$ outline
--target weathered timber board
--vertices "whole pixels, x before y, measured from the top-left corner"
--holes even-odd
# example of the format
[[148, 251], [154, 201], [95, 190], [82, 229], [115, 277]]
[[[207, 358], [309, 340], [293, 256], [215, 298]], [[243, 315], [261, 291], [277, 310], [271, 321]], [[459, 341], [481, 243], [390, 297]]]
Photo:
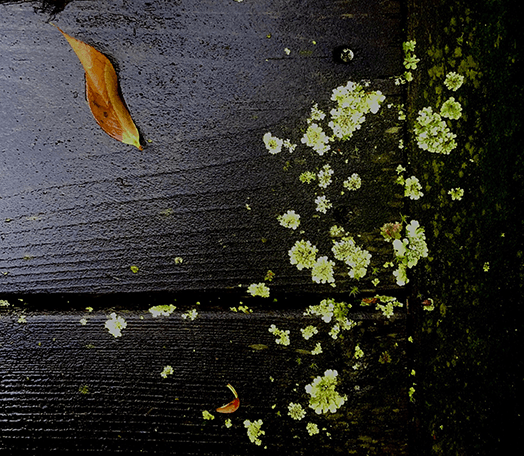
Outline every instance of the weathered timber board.
[[[146, 146], [143, 152], [109, 138], [96, 124], [85, 101], [83, 69], [63, 36], [27, 3], [0, 4], [0, 293], [220, 290], [261, 281], [269, 268], [276, 272], [275, 290], [329, 290], [312, 284], [309, 273], [291, 267], [287, 253], [296, 238], [277, 224], [276, 216], [289, 209], [301, 207], [305, 230], [317, 233], [310, 189], [298, 184], [297, 176], [306, 169], [296, 163], [285, 173], [281, 159], [268, 155], [261, 138], [267, 130], [300, 143], [300, 131], [314, 101], [327, 106], [332, 89], [350, 80], [366, 80], [389, 97], [387, 102], [402, 102], [402, 91], [388, 78], [402, 72], [401, 1], [390, 0], [290, 2], [286, 0], [232, 1], [72, 1], [53, 21], [66, 32], [106, 53], [116, 64], [123, 94]], [[385, 133], [396, 121], [396, 110], [382, 109], [352, 140], [340, 161], [351, 158], [346, 171], [361, 174], [363, 189], [334, 202], [334, 209], [328, 216], [371, 246], [377, 266], [390, 259], [377, 235], [380, 225], [398, 218], [398, 197], [393, 190], [394, 168], [403, 159], [397, 146], [399, 136]], [[353, 61], [348, 65], [335, 62], [333, 50], [346, 44], [356, 53]], [[392, 286], [391, 275], [381, 278], [381, 285]], [[349, 289], [354, 283], [341, 281], [338, 290]], [[135, 264], [141, 269], [137, 275], [128, 269]], [[183, 265], [173, 261], [177, 256], [183, 258]]]
[[[103, 327], [111, 311], [95, 309], [92, 313], [79, 310], [37, 311], [11, 308], [0, 313], [0, 453], [41, 454], [55, 451], [167, 454], [229, 455], [266, 454], [312, 454], [407, 455], [406, 333], [403, 314], [388, 320], [372, 313], [355, 313], [350, 316], [359, 324], [335, 343], [329, 336], [322, 340], [324, 354], [318, 357], [295, 350], [310, 350], [319, 339], [305, 341], [298, 329], [319, 320], [303, 317], [301, 311], [257, 311], [247, 314], [201, 309], [195, 321], [183, 320], [178, 310], [169, 317], [154, 318], [145, 310], [115, 310], [128, 321], [121, 338], [115, 338]], [[339, 393], [348, 395], [348, 401], [335, 415], [319, 416], [307, 407], [308, 396], [303, 388], [317, 375], [322, 375], [326, 369], [337, 369], [340, 377]], [[263, 419], [262, 447], [258, 447], [249, 441], [242, 422]], [[241, 407], [229, 416], [215, 413], [214, 409], [233, 399], [226, 383], [232, 383], [240, 395]], [[267, 328], [272, 324], [290, 331], [292, 343], [289, 347], [278, 346]], [[286, 414], [289, 402], [302, 403], [308, 410], [303, 421], [294, 421]], [[352, 354], [357, 343], [364, 352], [360, 369], [354, 370]], [[314, 422], [326, 430], [310, 438], [305, 430], [306, 422]], [[174, 367], [174, 374], [164, 379], [159, 375], [165, 365]], [[376, 362], [385, 350], [391, 357], [391, 362], [383, 364]], [[202, 410], [213, 412], [215, 420], [204, 421]], [[228, 429], [223, 425], [228, 416], [234, 425]], [[26, 323], [17, 322], [21, 315], [25, 315]], [[88, 319], [85, 326], [80, 324], [81, 317]]]

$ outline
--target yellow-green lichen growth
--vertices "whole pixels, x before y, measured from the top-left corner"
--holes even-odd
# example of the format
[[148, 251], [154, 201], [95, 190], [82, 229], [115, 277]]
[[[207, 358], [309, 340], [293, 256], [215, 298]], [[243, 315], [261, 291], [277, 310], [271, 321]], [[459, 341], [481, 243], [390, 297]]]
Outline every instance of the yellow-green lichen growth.
[[216, 418], [211, 413], [206, 410], [202, 411], [203, 420], [213, 420]]
[[260, 439], [260, 436], [265, 435], [265, 431], [262, 430], [263, 421], [260, 419], [255, 421], [245, 420], [243, 424], [247, 430], [247, 434], [251, 442], [259, 446], [263, 443]]
[[167, 378], [168, 375], [172, 375], [174, 372], [172, 366], [168, 365], [166, 366], [165, 366], [160, 374], [162, 378]]
[[149, 308], [149, 312], [151, 313], [154, 318], [161, 316], [169, 316], [176, 310], [176, 306], [175, 306], [171, 304], [167, 305], [159, 305]]
[[341, 396], [338, 392], [334, 391], [338, 381], [337, 379], [338, 373], [336, 370], [326, 370], [323, 377], [317, 376], [311, 384], [306, 385], [305, 390], [310, 396], [309, 406], [318, 414], [326, 413], [329, 412], [334, 413], [344, 404], [347, 399], [347, 396]]

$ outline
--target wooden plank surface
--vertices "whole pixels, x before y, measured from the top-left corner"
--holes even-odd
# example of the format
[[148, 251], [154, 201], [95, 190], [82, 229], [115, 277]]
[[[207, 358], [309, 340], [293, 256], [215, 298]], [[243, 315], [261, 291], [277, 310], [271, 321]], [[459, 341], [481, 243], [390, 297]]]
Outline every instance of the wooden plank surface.
[[[0, 308], [0, 453], [43, 454], [56, 451], [167, 454], [229, 455], [264, 454], [312, 454], [407, 455], [407, 425], [408, 421], [406, 335], [405, 315], [401, 313], [389, 320], [372, 312], [353, 311], [350, 316], [358, 325], [336, 341], [327, 335], [326, 329], [332, 327], [316, 317], [303, 317], [303, 309], [280, 311], [265, 308], [246, 314], [198, 306], [199, 315], [194, 321], [184, 320], [181, 314], [196, 304], [176, 302], [179, 307], [170, 317], [153, 318], [146, 308], [129, 301], [129, 308], [100, 309], [95, 301], [90, 301], [96, 308], [91, 312], [80, 309], [34, 311], [19, 302], [14, 306]], [[305, 386], [327, 369], [338, 369], [340, 381], [338, 391], [349, 398], [336, 414], [318, 415], [309, 407]], [[265, 433], [260, 447], [249, 441], [243, 421], [262, 419]], [[214, 409], [233, 399], [226, 383], [231, 383], [239, 393], [242, 406], [230, 416], [217, 414]], [[127, 321], [120, 338], [114, 338], [104, 326], [112, 310]], [[290, 331], [291, 345], [277, 345], [268, 330], [271, 324]], [[287, 414], [289, 402], [301, 403], [308, 413], [302, 421], [294, 421]], [[311, 340], [302, 339], [300, 329], [309, 324], [315, 324], [321, 332]], [[305, 429], [308, 422], [316, 423], [322, 432], [310, 437]], [[306, 354], [320, 341], [325, 352], [320, 356]], [[175, 369], [165, 380], [159, 375], [167, 364]], [[357, 343], [364, 352], [363, 358], [356, 360], [353, 356]], [[216, 419], [207, 422], [201, 413], [205, 410], [212, 412]], [[388, 363], [377, 362], [385, 351], [391, 356]], [[232, 428], [225, 428], [225, 418], [232, 418]]]
[[[124, 97], [146, 145], [144, 152], [114, 141], [96, 126], [84, 98], [84, 77], [80, 63], [62, 36], [28, 3], [0, 4], [0, 293], [31, 293], [205, 290], [221, 290], [260, 281], [269, 268], [277, 272], [276, 290], [327, 290], [312, 284], [308, 274], [289, 265], [287, 252], [295, 240], [276, 222], [277, 215], [293, 207], [302, 207], [312, 191], [297, 184], [297, 176], [306, 169], [297, 160], [286, 173], [282, 161], [268, 154], [261, 139], [266, 130], [300, 141], [300, 133], [314, 101], [327, 106], [332, 89], [351, 80], [369, 80], [373, 89], [381, 89], [390, 102], [402, 102], [402, 91], [388, 78], [402, 72], [400, 0], [289, 2], [285, 0], [243, 1], [72, 1], [53, 21], [66, 32], [106, 53], [116, 64]], [[362, 235], [374, 250], [375, 267], [389, 259], [376, 231], [383, 223], [398, 218], [399, 197], [393, 189], [394, 167], [403, 159], [396, 145], [399, 137], [384, 132], [396, 123], [397, 112], [385, 109], [348, 144], [345, 153], [352, 153], [346, 171], [359, 173], [364, 183], [358, 195], [336, 201], [331, 222], [343, 224], [354, 235]], [[349, 45], [356, 55], [351, 64], [336, 63], [334, 49]], [[303, 208], [310, 232], [318, 231], [313, 204]], [[338, 290], [349, 289], [356, 284], [342, 280]], [[129, 266], [138, 265], [141, 271], [133, 275]], [[392, 286], [391, 274], [381, 284]], [[174, 262], [176, 256], [184, 259], [182, 265]]]

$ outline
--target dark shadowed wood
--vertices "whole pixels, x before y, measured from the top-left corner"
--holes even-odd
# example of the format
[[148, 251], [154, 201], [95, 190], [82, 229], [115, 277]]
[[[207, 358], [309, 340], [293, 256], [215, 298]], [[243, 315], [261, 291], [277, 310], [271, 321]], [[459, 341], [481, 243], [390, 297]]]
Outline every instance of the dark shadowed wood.
[[[328, 103], [332, 89], [351, 80], [366, 80], [389, 96], [388, 102], [401, 102], [402, 92], [389, 77], [402, 72], [400, 1], [317, 1], [313, 2], [263, 1], [120, 1], [72, 1], [54, 20], [66, 32], [105, 53], [115, 64], [127, 105], [140, 131], [145, 150], [139, 151], [110, 139], [96, 124], [85, 101], [83, 68], [63, 37], [25, 2], [0, 6], [0, 292], [96, 292], [172, 290], [221, 290], [260, 281], [269, 268], [278, 274], [274, 286], [283, 290], [328, 289], [312, 285], [307, 273], [290, 266], [287, 252], [294, 242], [290, 233], [278, 226], [276, 215], [303, 204], [307, 189], [297, 184], [299, 165], [284, 173], [281, 161], [268, 154], [261, 139], [266, 130], [298, 140], [313, 102]], [[380, 255], [385, 243], [376, 235], [381, 224], [398, 218], [399, 197], [394, 189], [395, 167], [402, 159], [397, 144], [399, 136], [384, 132], [397, 122], [395, 110], [384, 109], [347, 146], [348, 155], [357, 146], [360, 154], [353, 154], [347, 169], [360, 174], [365, 185], [350, 201], [337, 202], [332, 222], [342, 224], [354, 235], [361, 235], [373, 252], [376, 265], [382, 265], [390, 254]], [[333, 50], [349, 45], [356, 55], [350, 64], [337, 63]], [[390, 273], [381, 283], [387, 287], [393, 285]], [[132, 274], [130, 265], [139, 265], [140, 273]], [[355, 284], [340, 281], [341, 290]], [[183, 264], [174, 264], [175, 257], [184, 258]]]
[[[319, 320], [302, 317], [302, 311], [258, 311], [248, 314], [200, 309], [196, 321], [185, 321], [178, 310], [169, 317], [154, 318], [145, 310], [116, 310], [128, 323], [120, 338], [115, 338], [103, 327], [111, 311], [38, 311], [11, 308], [3, 311], [0, 319], [0, 450], [24, 450], [32, 454], [47, 450], [134, 452], [169, 454], [231, 455], [262, 454], [374, 454], [405, 455], [407, 442], [406, 345], [405, 321], [402, 315], [389, 321], [373, 313], [356, 313], [351, 316], [359, 324], [335, 344], [329, 337], [321, 338], [325, 353], [318, 357], [299, 351], [311, 349], [317, 343], [302, 338], [298, 329]], [[340, 393], [348, 395], [348, 402], [335, 414], [324, 419], [308, 408], [307, 417], [298, 423], [287, 416], [287, 404], [298, 401], [307, 407], [306, 384], [327, 369], [337, 369], [341, 379]], [[262, 418], [266, 435], [262, 437], [264, 450], [249, 442], [243, 422]], [[226, 383], [232, 383], [240, 395], [241, 405], [238, 411], [228, 416], [213, 411], [233, 398]], [[278, 346], [268, 329], [271, 324], [291, 331], [292, 344], [288, 347]], [[310, 438], [305, 430], [306, 423], [311, 421], [326, 427], [331, 437], [324, 432]], [[353, 370], [352, 354], [357, 343], [365, 353], [360, 370]], [[159, 375], [167, 364], [174, 368], [174, 374], [164, 379]], [[391, 362], [383, 365], [377, 361], [385, 350], [391, 355]], [[207, 422], [202, 418], [202, 410], [213, 412], [215, 419]], [[232, 418], [233, 426], [227, 430], [223, 420]], [[25, 315], [26, 323], [17, 323], [21, 315]], [[87, 325], [79, 324], [82, 317], [87, 319]]]

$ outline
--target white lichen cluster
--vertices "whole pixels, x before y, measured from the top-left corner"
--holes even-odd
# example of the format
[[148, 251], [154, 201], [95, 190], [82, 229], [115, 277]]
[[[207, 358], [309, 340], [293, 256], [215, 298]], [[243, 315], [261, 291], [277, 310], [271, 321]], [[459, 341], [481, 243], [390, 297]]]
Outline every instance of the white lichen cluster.
[[110, 318], [105, 322], [105, 327], [109, 332], [111, 334], [116, 338], [122, 335], [121, 331], [127, 327], [127, 323], [123, 317], [117, 316], [114, 312], [110, 314]]
[[344, 404], [348, 397], [339, 394], [335, 389], [338, 382], [337, 377], [339, 373], [335, 370], [326, 370], [323, 376], [316, 377], [311, 384], [306, 385], [305, 390], [310, 396], [309, 403], [309, 407], [313, 409], [317, 414], [324, 414], [328, 412], [334, 413]]

